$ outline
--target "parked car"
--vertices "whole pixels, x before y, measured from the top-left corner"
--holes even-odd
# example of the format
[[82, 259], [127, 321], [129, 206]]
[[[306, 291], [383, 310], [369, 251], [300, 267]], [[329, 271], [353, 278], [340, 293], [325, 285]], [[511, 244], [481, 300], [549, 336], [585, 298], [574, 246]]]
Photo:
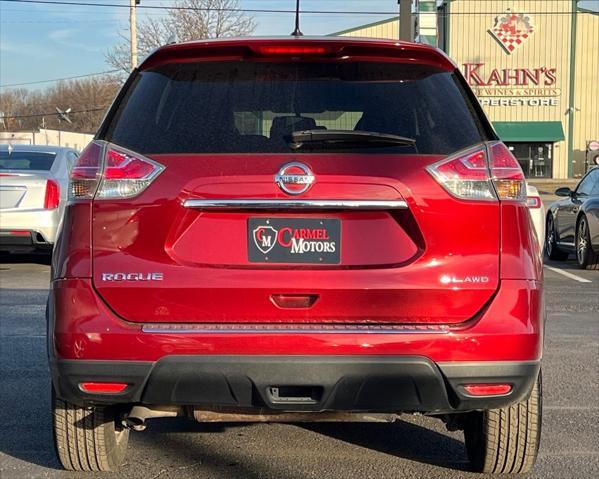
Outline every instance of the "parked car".
[[539, 247], [539, 251], [541, 255], [543, 255], [545, 234], [545, 222], [546, 210], [538, 192], [537, 188], [527, 183], [526, 187], [527, 189], [527, 203], [536, 235]]
[[581, 269], [599, 269], [599, 167], [594, 167], [582, 178], [573, 191], [566, 187], [559, 188], [555, 191], [556, 195], [565, 198], [555, 202], [550, 206], [546, 219], [546, 230], [545, 249], [547, 256], [551, 259], [563, 261], [573, 252], [576, 256], [577, 263]]
[[170, 45], [156, 50], [134, 71], [71, 173], [71, 197], [56, 247], [48, 312], [50, 365], [53, 379], [54, 436], [61, 464], [72, 470], [114, 470], [124, 458], [130, 428], [143, 429], [149, 418], [187, 415], [199, 421], [394, 421], [401, 413], [422, 413], [443, 419], [451, 429], [464, 429], [466, 448], [474, 470], [500, 473], [529, 471], [537, 454], [541, 425], [542, 265], [527, 206], [524, 176], [517, 161], [497, 136], [455, 64], [437, 49], [425, 45], [383, 40], [292, 37], [211, 40]]
[[78, 152], [70, 148], [51, 146], [12, 145], [0, 145], [0, 251], [16, 253], [23, 252], [51, 252], [67, 199], [69, 176], [69, 170], [78, 157]]

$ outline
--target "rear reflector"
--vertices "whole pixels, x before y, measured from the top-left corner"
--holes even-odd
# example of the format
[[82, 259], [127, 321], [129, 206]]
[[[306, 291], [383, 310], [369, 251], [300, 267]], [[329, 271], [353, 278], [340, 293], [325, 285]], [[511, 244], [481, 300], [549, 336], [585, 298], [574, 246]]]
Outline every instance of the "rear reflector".
[[490, 396], [505, 395], [511, 392], [512, 388], [511, 384], [469, 384], [463, 386], [465, 390], [469, 395], [476, 396]]
[[110, 383], [88, 382], [79, 383], [79, 386], [82, 391], [90, 393], [103, 394], [114, 394], [119, 393], [125, 390], [128, 384], [124, 383]]
[[18, 230], [11, 230], [7, 232], [9, 235], [18, 236], [29, 236], [31, 235], [30, 231]]
[[49, 210], [57, 208], [59, 204], [60, 196], [60, 189], [58, 184], [56, 181], [49, 179], [47, 181], [45, 195], [44, 204], [44, 208]]

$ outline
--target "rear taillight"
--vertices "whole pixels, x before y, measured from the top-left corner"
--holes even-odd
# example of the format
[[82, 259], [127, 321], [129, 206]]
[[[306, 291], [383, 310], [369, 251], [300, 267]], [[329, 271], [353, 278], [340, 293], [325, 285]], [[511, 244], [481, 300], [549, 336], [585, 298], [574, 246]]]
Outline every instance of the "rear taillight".
[[129, 198], [139, 195], [156, 178], [164, 168], [163, 166], [138, 154], [108, 144], [106, 148], [105, 159], [105, 165], [100, 186], [95, 198], [104, 199], [110, 199]]
[[165, 167], [140, 155], [110, 144], [105, 144], [101, 142], [92, 142], [84, 151], [73, 168], [71, 175], [71, 199], [118, 199], [131, 198], [141, 193], [156, 177]]
[[60, 189], [58, 184], [56, 181], [49, 179], [46, 184], [46, 188], [44, 202], [44, 208], [49, 210], [58, 208], [60, 197]]
[[462, 199], [494, 201], [496, 198], [490, 179], [487, 157], [487, 150], [485, 146], [480, 146], [465, 151], [450, 157], [429, 167], [428, 170], [446, 190], [454, 196]]
[[524, 200], [526, 196], [526, 187], [524, 174], [517, 160], [503, 143], [498, 142], [489, 146], [490, 154], [490, 163], [491, 173], [497, 194], [500, 200]]
[[527, 199], [527, 206], [531, 209], [537, 209], [541, 207], [541, 201], [540, 197], [536, 196], [528, 196]]
[[426, 168], [449, 193], [458, 198], [468, 200], [490, 201], [503, 200], [525, 200], [525, 185], [524, 176], [517, 161], [503, 143], [498, 142], [479, 146], [460, 152]]
[[99, 182], [102, 165], [102, 161], [103, 145], [97, 142], [91, 142], [83, 151], [72, 168], [70, 176], [69, 195], [70, 200], [92, 199], [96, 191]]

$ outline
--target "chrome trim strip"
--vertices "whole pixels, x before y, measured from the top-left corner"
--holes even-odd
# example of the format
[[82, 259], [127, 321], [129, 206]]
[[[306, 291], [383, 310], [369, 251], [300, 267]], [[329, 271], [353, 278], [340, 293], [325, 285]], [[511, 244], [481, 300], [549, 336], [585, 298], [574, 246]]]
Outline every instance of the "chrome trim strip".
[[159, 334], [237, 334], [241, 333], [252, 334], [299, 334], [303, 333], [310, 334], [314, 333], [321, 334], [449, 334], [452, 330], [444, 328], [440, 329], [393, 328], [347, 329], [331, 329], [327, 328], [319, 329], [278, 329], [240, 328], [232, 329], [194, 328], [163, 328], [144, 325], [142, 328], [142, 333]]
[[210, 200], [202, 199], [186, 199], [182, 205], [186, 208], [194, 208], [206, 210], [224, 210], [228, 209], [245, 210], [352, 210], [356, 209], [369, 210], [408, 209], [407, 203], [403, 200], [295, 200], [291, 199], [279, 200], [243, 199], [214, 199]]

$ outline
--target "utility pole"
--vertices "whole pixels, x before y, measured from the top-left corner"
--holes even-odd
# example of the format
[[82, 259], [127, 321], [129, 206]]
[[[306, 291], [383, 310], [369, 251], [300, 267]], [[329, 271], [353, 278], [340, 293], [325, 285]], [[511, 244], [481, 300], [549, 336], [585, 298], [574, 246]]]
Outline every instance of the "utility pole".
[[135, 69], [138, 63], [137, 54], [137, 28], [136, 11], [136, 7], [140, 2], [140, 0], [129, 0], [130, 6], [130, 62], [131, 70]]
[[414, 41], [413, 23], [412, 12], [412, 0], [397, 0], [400, 7], [399, 24], [399, 39], [403, 41]]

